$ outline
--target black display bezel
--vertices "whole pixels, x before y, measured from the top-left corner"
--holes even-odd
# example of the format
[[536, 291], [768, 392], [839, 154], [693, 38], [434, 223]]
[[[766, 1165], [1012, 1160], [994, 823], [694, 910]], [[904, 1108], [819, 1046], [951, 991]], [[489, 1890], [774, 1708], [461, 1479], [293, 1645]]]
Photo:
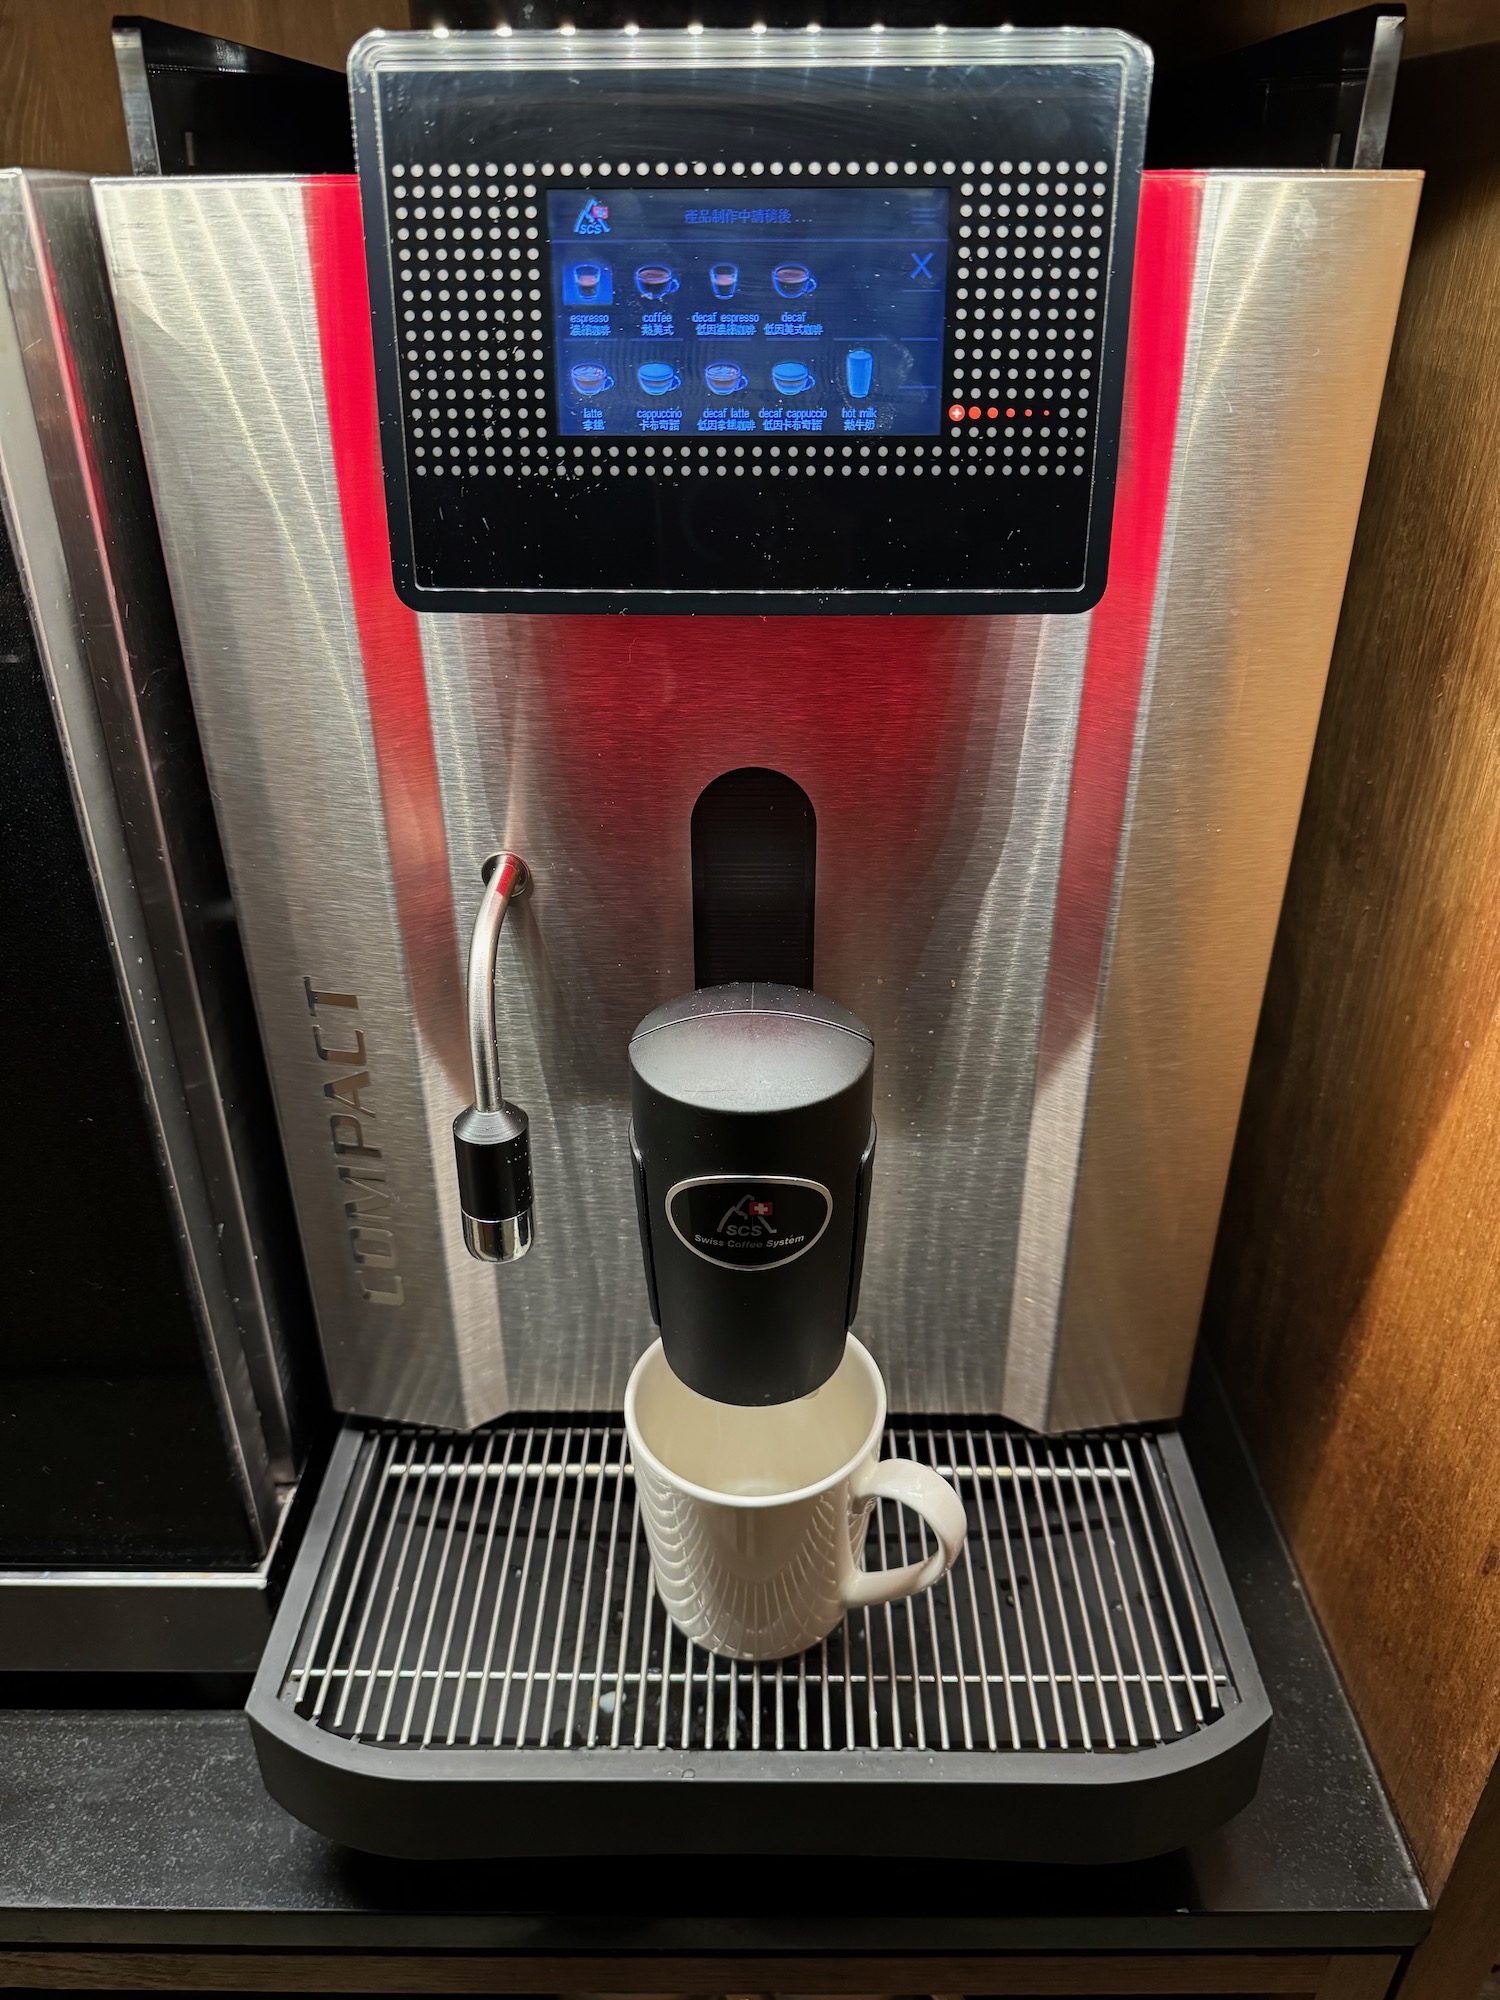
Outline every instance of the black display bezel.
[[[394, 579], [403, 601], [425, 611], [1081, 612], [1099, 599], [1106, 577], [1147, 69], [1145, 52], [1122, 36], [1069, 33], [1069, 61], [934, 65], [687, 68], [519, 64], [508, 51], [462, 50], [455, 63], [353, 62]], [[953, 384], [961, 296], [973, 291], [975, 245], [958, 243], [958, 213], [981, 178], [998, 185], [1005, 148], [978, 144], [976, 131], [1014, 133], [1010, 154], [1046, 159], [1056, 138], [1108, 160], [1088, 476], [1004, 473], [1005, 417], [966, 419], [933, 437], [735, 441], [694, 437], [631, 452], [636, 476], [626, 476], [626, 440], [565, 437], [529, 425], [528, 451], [566, 471], [426, 480], [415, 477], [403, 397], [388, 160], [418, 131], [427, 154], [508, 174], [520, 225], [511, 249], [535, 274], [541, 312], [526, 342], [529, 395], [545, 412], [556, 385], [545, 192], [585, 184], [578, 167], [611, 160], [613, 186], [693, 185], [740, 198], [831, 181], [788, 171], [808, 154], [807, 133], [838, 129], [842, 187], [946, 186], [952, 221], [945, 315], [944, 386]], [[708, 132], [748, 134], [748, 144], [694, 146]], [[642, 130], [671, 134], [674, 144], [641, 139]]]

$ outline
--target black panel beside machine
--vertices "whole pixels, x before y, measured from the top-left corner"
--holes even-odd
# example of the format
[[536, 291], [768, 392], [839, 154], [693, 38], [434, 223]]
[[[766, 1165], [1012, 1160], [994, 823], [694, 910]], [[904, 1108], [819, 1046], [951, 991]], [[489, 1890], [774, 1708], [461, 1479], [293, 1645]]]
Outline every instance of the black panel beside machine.
[[323, 1411], [308, 1303], [243, 959], [205, 781], [87, 183], [77, 176], [0, 174], [0, 834], [6, 857], [0, 894], [0, 1086], [8, 1135], [0, 1190], [11, 1253], [0, 1367], [0, 1669], [244, 1672], [254, 1667], [271, 1621], [270, 1562], [287, 1504]]

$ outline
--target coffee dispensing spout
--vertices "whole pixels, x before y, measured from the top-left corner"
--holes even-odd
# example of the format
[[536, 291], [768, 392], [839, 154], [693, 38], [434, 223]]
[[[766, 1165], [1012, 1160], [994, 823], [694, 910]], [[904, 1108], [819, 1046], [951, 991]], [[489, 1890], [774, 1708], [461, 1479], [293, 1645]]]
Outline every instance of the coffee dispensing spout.
[[526, 896], [533, 880], [525, 862], [515, 854], [503, 851], [486, 864], [486, 886], [471, 935], [466, 984], [467, 1020], [475, 1102], [458, 1116], [453, 1127], [464, 1235], [469, 1254], [485, 1262], [513, 1262], [527, 1255], [534, 1239], [528, 1120], [524, 1110], [504, 1100], [495, 1014], [496, 961], [505, 916], [512, 900]]

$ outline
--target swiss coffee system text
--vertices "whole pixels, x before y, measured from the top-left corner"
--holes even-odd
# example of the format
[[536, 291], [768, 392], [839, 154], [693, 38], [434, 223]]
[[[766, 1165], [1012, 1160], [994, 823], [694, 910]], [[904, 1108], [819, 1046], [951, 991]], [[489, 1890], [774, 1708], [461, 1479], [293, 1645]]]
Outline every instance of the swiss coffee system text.
[[1114, 31], [932, 31], [916, 33], [682, 33], [368, 38], [352, 63], [395, 582], [407, 603], [429, 610], [1068, 612], [1097, 602], [1106, 573], [1150, 57]]

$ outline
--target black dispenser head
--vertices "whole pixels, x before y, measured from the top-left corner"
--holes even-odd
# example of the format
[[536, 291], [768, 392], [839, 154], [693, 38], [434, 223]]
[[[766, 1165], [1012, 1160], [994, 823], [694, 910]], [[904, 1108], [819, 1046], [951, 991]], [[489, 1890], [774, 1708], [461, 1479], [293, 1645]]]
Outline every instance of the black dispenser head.
[[702, 989], [673, 1000], [646, 1017], [631, 1039], [632, 1151], [648, 1287], [668, 1362], [680, 1379], [706, 1397], [743, 1405], [785, 1402], [811, 1393], [837, 1369], [857, 1306], [874, 1151], [872, 1037], [855, 1015], [817, 994], [793, 986], [745, 983]]

